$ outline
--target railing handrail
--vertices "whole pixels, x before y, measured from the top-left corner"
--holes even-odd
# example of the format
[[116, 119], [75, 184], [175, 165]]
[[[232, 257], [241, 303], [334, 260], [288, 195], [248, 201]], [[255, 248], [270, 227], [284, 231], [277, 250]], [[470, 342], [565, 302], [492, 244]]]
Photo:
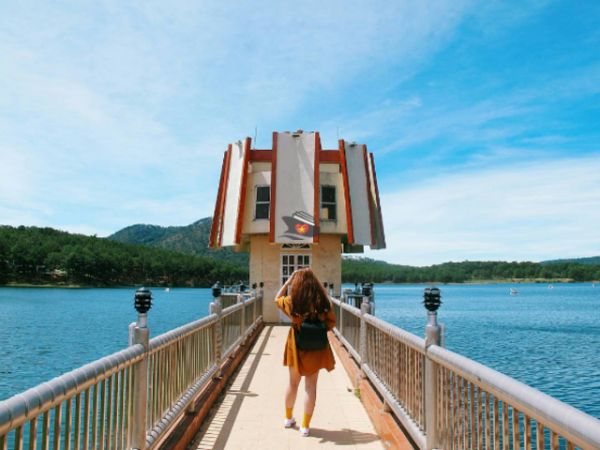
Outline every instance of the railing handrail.
[[360, 309], [346, 303], [342, 302], [340, 304], [340, 308], [341, 308], [354, 314], [355, 315], [359, 316], [360, 314]]
[[[130, 346], [66, 373], [0, 402], [0, 449], [7, 448], [10, 432], [15, 448], [21, 448], [28, 435], [34, 441], [39, 418], [43, 414], [41, 425], [46, 440], [52, 435], [54, 448], [63, 440], [78, 446], [81, 441], [85, 447], [92, 439], [92, 444], [112, 449], [129, 447], [153, 449], [163, 441], [171, 428], [176, 425], [190, 404], [218, 371], [228, 354], [256, 330], [262, 320], [262, 292], [237, 293], [238, 303], [222, 309], [218, 298], [212, 305], [209, 315], [166, 332], [149, 340], [146, 313], [139, 310], [138, 321], [130, 325]], [[225, 352], [222, 348], [222, 328], [227, 321], [234, 323], [235, 340]], [[191, 346], [182, 352], [181, 342]], [[172, 374], [168, 371], [174, 367], [181, 371]], [[159, 396], [155, 389], [161, 389]]]
[[32, 418], [58, 405], [69, 396], [77, 395], [96, 382], [106, 379], [116, 372], [132, 365], [144, 357], [145, 348], [139, 344], [121, 350], [75, 369], [13, 396], [6, 400], [0, 402], [0, 435], [23, 424]]
[[367, 323], [377, 328], [392, 337], [407, 345], [417, 351], [423, 354], [425, 353], [425, 340], [409, 332], [380, 319], [370, 314], [365, 314], [364, 318]]
[[[370, 325], [400, 343], [421, 354], [425, 361], [429, 361], [451, 372], [502, 402], [506, 406], [518, 411], [552, 431], [553, 435], [558, 435], [567, 440], [573, 445], [585, 449], [600, 449], [600, 420], [586, 413], [511, 377], [433, 343], [429, 346], [426, 340], [337, 299], [331, 298], [332, 303], [338, 307], [340, 314], [350, 314], [360, 321], [359, 327]], [[388, 402], [390, 407], [402, 422], [420, 448], [429, 448], [430, 443], [426, 439], [425, 423], [418, 425], [403, 407], [400, 400], [396, 399], [377, 371], [376, 361], [370, 360], [374, 356], [367, 354], [365, 359], [345, 336], [345, 330], [335, 330], [336, 334], [354, 357], [362, 370]], [[424, 385], [423, 389], [429, 388]]]
[[590, 446], [594, 448], [600, 448], [600, 421], [592, 416], [513, 378], [466, 357], [433, 344], [427, 351], [428, 356], [435, 362], [449, 369], [465, 379], [489, 392], [500, 399], [508, 401], [512, 406], [534, 418], [546, 426], [550, 426], [578, 446]]
[[218, 316], [215, 314], [211, 314], [203, 318], [181, 326], [150, 339], [148, 351], [153, 352], [168, 345], [173, 341], [181, 339], [203, 327], [208, 326], [214, 323], [218, 320]]

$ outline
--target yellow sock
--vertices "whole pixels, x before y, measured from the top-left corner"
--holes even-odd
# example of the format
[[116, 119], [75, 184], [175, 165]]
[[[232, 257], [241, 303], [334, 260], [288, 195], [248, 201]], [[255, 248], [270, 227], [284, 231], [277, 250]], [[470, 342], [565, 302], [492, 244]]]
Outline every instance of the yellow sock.
[[293, 408], [286, 408], [286, 412], [285, 415], [288, 420], [292, 418], [293, 410]]
[[312, 414], [309, 414], [305, 413], [303, 417], [302, 427], [305, 428], [309, 428], [310, 423], [312, 416]]

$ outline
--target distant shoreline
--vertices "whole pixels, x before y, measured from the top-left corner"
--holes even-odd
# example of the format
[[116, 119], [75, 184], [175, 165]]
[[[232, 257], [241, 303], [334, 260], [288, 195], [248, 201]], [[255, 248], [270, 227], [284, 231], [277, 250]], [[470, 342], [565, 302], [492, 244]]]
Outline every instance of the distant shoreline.
[[[463, 282], [443, 282], [439, 281], [395, 283], [390, 281], [375, 283], [375, 285], [430, 285], [434, 284], [439, 285], [480, 285], [503, 284], [509, 285], [512, 284], [559, 284], [582, 283], [600, 283], [600, 281], [596, 280], [577, 281], [568, 278], [552, 279], [539, 279], [512, 279], [490, 280], [471, 280]], [[100, 289], [129, 288], [134, 289], [143, 284], [129, 285], [116, 285], [112, 286], [102, 285], [59, 284], [51, 284], [47, 283], [43, 284], [23, 283], [12, 282], [0, 285], [0, 287], [13, 288], [23, 288], [76, 289]], [[191, 288], [191, 286], [161, 286], [143, 285], [152, 289], [179, 288]], [[194, 286], [194, 288], [207, 288], [211, 286]], [[343, 282], [343, 284], [353, 284], [353, 282]]]
[[133, 288], [136, 286], [123, 286], [119, 285], [111, 286], [101, 285], [97, 286], [91, 285], [65, 284], [49, 284], [17, 283], [8, 283], [0, 285], [0, 287], [17, 288], [50, 288], [73, 289], [91, 289], [114, 288]]

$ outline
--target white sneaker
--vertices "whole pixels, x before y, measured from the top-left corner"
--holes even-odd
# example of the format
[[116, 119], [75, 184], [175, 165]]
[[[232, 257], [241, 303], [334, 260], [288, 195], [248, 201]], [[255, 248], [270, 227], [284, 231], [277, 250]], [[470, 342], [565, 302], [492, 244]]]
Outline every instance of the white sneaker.
[[302, 437], [308, 437], [309, 435], [309, 428], [300, 427], [300, 433]]
[[289, 419], [284, 419], [284, 427], [287, 428], [292, 428], [296, 423], [295, 419], [293, 418]]

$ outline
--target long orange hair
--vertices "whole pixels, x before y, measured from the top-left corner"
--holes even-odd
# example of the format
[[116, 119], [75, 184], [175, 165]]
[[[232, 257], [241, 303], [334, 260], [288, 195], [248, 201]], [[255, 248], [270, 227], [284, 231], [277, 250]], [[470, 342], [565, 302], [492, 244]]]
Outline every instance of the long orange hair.
[[295, 272], [291, 285], [291, 289], [290, 293], [292, 306], [292, 313], [296, 315], [321, 314], [330, 310], [331, 306], [328, 295], [321, 283], [310, 268], [304, 268]]

